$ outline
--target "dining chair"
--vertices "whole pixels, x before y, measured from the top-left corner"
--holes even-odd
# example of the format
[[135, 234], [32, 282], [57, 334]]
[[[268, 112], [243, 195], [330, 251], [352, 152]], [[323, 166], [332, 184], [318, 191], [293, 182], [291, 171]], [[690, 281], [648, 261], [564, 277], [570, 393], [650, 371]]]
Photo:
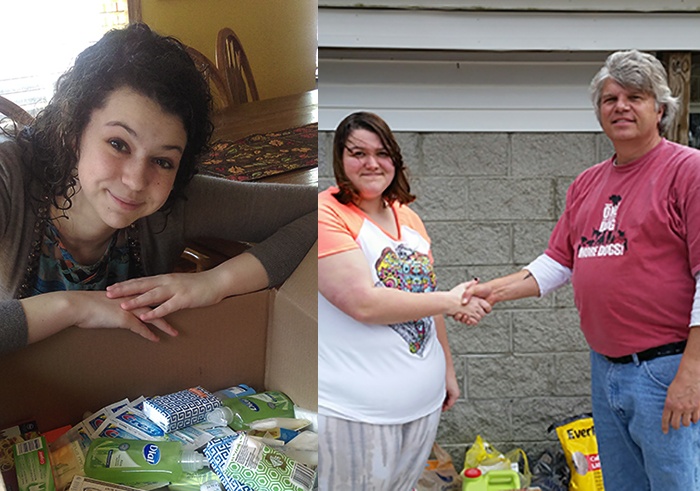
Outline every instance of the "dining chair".
[[223, 74], [228, 86], [233, 104], [239, 104], [260, 99], [251, 68], [246, 53], [240, 40], [232, 29], [225, 27], [218, 31], [216, 49], [216, 65]]
[[207, 56], [191, 46], [186, 46], [186, 50], [195, 63], [198, 68], [210, 85], [213, 99], [214, 99], [214, 110], [227, 108], [232, 104], [232, 100], [230, 94], [227, 84], [222, 74]]
[[31, 125], [35, 118], [17, 104], [2, 96], [0, 96], [0, 114], [10, 118], [12, 120], [17, 124], [23, 126]]

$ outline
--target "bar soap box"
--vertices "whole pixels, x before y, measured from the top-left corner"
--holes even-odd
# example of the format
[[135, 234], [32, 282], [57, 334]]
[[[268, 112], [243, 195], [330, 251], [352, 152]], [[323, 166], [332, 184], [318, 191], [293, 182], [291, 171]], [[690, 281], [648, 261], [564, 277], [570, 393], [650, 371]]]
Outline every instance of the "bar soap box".
[[152, 421], [167, 433], [187, 427], [205, 420], [207, 413], [222, 405], [221, 401], [215, 396], [204, 388], [198, 386], [163, 396], [157, 396], [144, 402], [143, 407], [143, 413]]

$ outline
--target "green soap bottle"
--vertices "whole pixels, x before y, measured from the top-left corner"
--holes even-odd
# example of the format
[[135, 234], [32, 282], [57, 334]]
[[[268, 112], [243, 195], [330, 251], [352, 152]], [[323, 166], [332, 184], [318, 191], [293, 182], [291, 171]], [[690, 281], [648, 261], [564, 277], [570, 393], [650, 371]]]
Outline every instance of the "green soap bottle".
[[207, 420], [212, 423], [222, 425], [226, 424], [236, 431], [245, 431], [250, 429], [250, 423], [258, 420], [270, 418], [294, 418], [294, 405], [291, 399], [285, 394], [279, 391], [268, 391], [260, 393], [222, 400], [223, 406], [215, 409], [207, 415]]
[[97, 438], [91, 442], [86, 458], [84, 469], [87, 476], [96, 479], [113, 483], [126, 484], [133, 484], [149, 482], [169, 482], [178, 481], [182, 476], [183, 472], [194, 472], [208, 465], [205, 456], [195, 451], [184, 451], [182, 443], [173, 441], [153, 441], [131, 440], [119, 438]]

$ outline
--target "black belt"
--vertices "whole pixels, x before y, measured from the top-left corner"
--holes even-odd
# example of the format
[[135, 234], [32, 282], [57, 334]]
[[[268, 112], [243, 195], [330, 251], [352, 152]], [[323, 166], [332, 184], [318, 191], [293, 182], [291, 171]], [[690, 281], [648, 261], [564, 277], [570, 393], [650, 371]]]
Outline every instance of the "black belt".
[[[660, 357], [678, 354], [683, 352], [688, 341], [680, 341], [653, 348], [637, 353], [636, 356], [639, 361], [647, 361], [655, 358]], [[634, 359], [634, 355], [628, 355], [620, 357], [612, 357], [604, 356], [607, 360], [613, 363], [621, 363], [619, 364], [631, 363]]]

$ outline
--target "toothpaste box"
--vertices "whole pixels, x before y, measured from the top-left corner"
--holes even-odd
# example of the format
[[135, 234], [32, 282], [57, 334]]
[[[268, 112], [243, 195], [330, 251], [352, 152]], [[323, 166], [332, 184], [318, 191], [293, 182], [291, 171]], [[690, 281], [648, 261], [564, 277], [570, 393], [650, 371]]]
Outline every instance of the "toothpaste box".
[[198, 386], [164, 396], [157, 396], [144, 402], [143, 414], [167, 433], [205, 421], [207, 413], [222, 405], [219, 399], [204, 388]]
[[18, 443], [14, 446], [14, 451], [15, 467], [18, 481], [19, 491], [55, 491], [55, 486], [49, 456], [49, 449], [45, 439], [42, 435], [41, 437]]
[[16, 443], [38, 437], [39, 433], [36, 422], [32, 421], [27, 421], [21, 424], [0, 430], [0, 490], [4, 482], [5, 491], [18, 491], [18, 487], [14, 462], [13, 450]]

